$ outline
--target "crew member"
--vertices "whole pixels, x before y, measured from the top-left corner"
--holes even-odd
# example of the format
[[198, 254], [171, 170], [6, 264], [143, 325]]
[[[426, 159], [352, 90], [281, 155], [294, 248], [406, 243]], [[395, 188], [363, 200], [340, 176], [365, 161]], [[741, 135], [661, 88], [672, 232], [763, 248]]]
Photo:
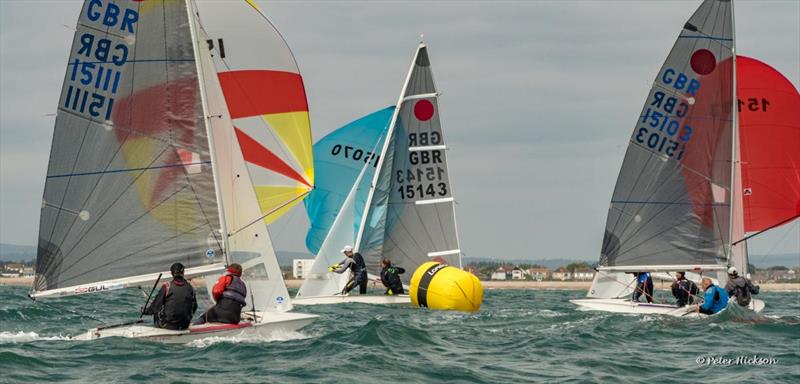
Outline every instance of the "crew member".
[[208, 322], [232, 324], [238, 324], [241, 319], [241, 314], [242, 308], [246, 305], [247, 287], [243, 280], [241, 279], [242, 269], [241, 265], [233, 263], [227, 268], [225, 274], [219, 278], [212, 290], [212, 295], [216, 304], [207, 310], [195, 324], [202, 324]]
[[750, 280], [743, 276], [738, 275], [738, 272], [735, 267], [731, 266], [728, 270], [728, 277], [729, 279], [726, 285], [725, 289], [729, 296], [736, 298], [736, 302], [741, 306], [746, 307], [750, 304], [752, 298], [751, 294], [758, 294], [760, 290], [759, 286], [754, 286]]
[[184, 279], [184, 266], [180, 263], [175, 263], [169, 268], [172, 276], [172, 281], [164, 283], [153, 301], [143, 312], [142, 314], [153, 315], [155, 327], [173, 330], [180, 330], [187, 329], [197, 308], [197, 303], [194, 290], [190, 283]]
[[353, 247], [347, 244], [342, 250], [346, 257], [339, 263], [329, 267], [329, 271], [341, 274], [348, 270], [352, 271], [351, 277], [340, 294], [347, 295], [355, 286], [359, 286], [359, 294], [366, 294], [368, 281], [367, 274], [366, 265], [362, 256], [360, 253], [353, 253]]
[[712, 278], [705, 277], [702, 281], [702, 287], [705, 292], [704, 298], [705, 302], [701, 305], [696, 305], [696, 311], [702, 313], [709, 315], [715, 314], [726, 308], [729, 299], [727, 292], [723, 289], [713, 284]]
[[381, 280], [385, 287], [387, 288], [385, 294], [388, 295], [397, 295], [404, 294], [404, 288], [401, 279], [399, 275], [404, 273], [405, 269], [401, 267], [398, 267], [392, 264], [389, 258], [384, 257], [381, 262], [382, 268], [380, 275]]
[[636, 272], [634, 275], [636, 276], [637, 282], [633, 300], [634, 301], [638, 302], [643, 293], [648, 304], [653, 302], [653, 282], [651, 276], [649, 272]]
[[671, 287], [673, 295], [677, 300], [677, 305], [681, 307], [690, 304], [694, 304], [694, 297], [698, 294], [699, 290], [696, 284], [692, 281], [685, 278], [685, 272], [680, 271], [676, 273], [676, 278]]

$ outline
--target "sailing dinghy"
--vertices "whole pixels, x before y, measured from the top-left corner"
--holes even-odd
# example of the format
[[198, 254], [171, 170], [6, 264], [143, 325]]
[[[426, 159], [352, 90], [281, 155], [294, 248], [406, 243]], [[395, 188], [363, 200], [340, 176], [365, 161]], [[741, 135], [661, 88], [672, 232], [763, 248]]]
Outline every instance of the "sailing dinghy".
[[[30, 296], [35, 299], [93, 293], [149, 285], [170, 274], [166, 269], [176, 261], [186, 265], [185, 277], [204, 276], [208, 279], [224, 271], [226, 264], [241, 263], [248, 288], [248, 302], [241, 324], [206, 324], [178, 332], [137, 323], [115, 326], [98, 327], [74, 338], [84, 340], [115, 336], [181, 343], [210, 336], [265, 337], [275, 332], [296, 330], [309, 324], [318, 316], [291, 312], [292, 307], [233, 124], [231, 109], [224, 96], [218, 69], [212, 57], [213, 41], [204, 28], [193, 0], [135, 1], [86, 0], [81, 10], [59, 103], [41, 213], [35, 278]], [[237, 18], [243, 26], [273, 29], [250, 1], [226, 2], [227, 16]]]
[[[731, 1], [705, 0], [684, 26], [673, 48], [656, 78], [630, 140], [609, 208], [598, 272], [587, 299], [570, 300], [582, 309], [613, 312], [686, 316], [688, 307], [633, 302], [629, 296], [633, 289], [631, 272], [669, 273], [683, 271], [716, 275], [715, 283], [723, 287], [727, 281], [726, 269], [732, 265], [742, 274], [748, 274], [747, 238], [796, 219], [800, 213], [800, 129], [795, 117], [800, 105], [800, 98], [791, 83], [773, 69], [760, 62], [735, 56], [733, 5]], [[765, 307], [762, 300], [752, 299], [749, 309], [758, 313]]]
[[[354, 302], [373, 304], [410, 304], [409, 296], [345, 295], [340, 295], [349, 277], [327, 272], [328, 266], [343, 259], [342, 247], [351, 243], [364, 257], [370, 279], [376, 280], [380, 273], [382, 257], [387, 257], [396, 265], [407, 269], [401, 278], [408, 285], [414, 270], [425, 262], [434, 260], [461, 268], [461, 253], [457, 234], [454, 205], [445, 152], [446, 148], [438, 111], [438, 92], [434, 82], [426, 44], [420, 44], [415, 53], [396, 107], [378, 111], [346, 126], [322, 140], [317, 160], [326, 156], [331, 163], [350, 169], [350, 186], [325, 188], [324, 180], [318, 180], [317, 188], [306, 201], [312, 225], [307, 242], [311, 251], [318, 246], [314, 264], [293, 302], [298, 305], [328, 304]], [[321, 244], [315, 245], [324, 229], [328, 229]], [[331, 198], [330, 190], [335, 190], [339, 198]], [[326, 210], [324, 206], [341, 207]], [[348, 155], [344, 147], [351, 147]], [[328, 202], [318, 202], [327, 198]]]

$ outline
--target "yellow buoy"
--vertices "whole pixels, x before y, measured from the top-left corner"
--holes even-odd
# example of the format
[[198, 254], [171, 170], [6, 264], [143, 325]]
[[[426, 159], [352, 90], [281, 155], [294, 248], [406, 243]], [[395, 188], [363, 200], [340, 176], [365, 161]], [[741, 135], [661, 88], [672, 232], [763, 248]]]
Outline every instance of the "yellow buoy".
[[458, 268], [435, 262], [426, 262], [419, 266], [413, 275], [410, 284], [410, 297], [413, 304], [420, 307], [427, 307], [431, 309], [469, 311], [478, 311], [482, 302], [483, 291], [482, 286], [478, 278], [474, 275]]

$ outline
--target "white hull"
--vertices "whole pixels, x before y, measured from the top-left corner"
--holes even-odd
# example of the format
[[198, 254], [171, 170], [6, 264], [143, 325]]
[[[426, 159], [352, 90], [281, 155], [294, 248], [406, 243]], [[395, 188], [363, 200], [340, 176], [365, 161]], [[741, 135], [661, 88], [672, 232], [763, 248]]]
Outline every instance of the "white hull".
[[411, 304], [410, 296], [406, 295], [389, 296], [387, 295], [333, 295], [331, 296], [321, 296], [296, 298], [292, 299], [292, 305], [323, 305], [349, 303], [378, 304], [378, 305], [395, 304]]
[[257, 312], [259, 318], [258, 322], [243, 321], [238, 325], [214, 323], [199, 325], [192, 325], [188, 330], [170, 330], [158, 328], [151, 325], [138, 324], [102, 329], [91, 329], [85, 333], [75, 336], [72, 340], [92, 340], [109, 337], [120, 337], [149, 340], [170, 343], [185, 343], [209, 337], [269, 338], [274, 332], [288, 332], [298, 330], [312, 323], [319, 316], [310, 314], [289, 312], [277, 313], [267, 313], [261, 318], [262, 312]]
[[[654, 314], [694, 318], [703, 317], [708, 316], [693, 312], [693, 306], [678, 307], [677, 305], [634, 302], [628, 299], [577, 299], [570, 301], [582, 310], [591, 310], [618, 313], [639, 314]], [[762, 311], [765, 304], [762, 300], [753, 299], [748, 309], [757, 313]], [[728, 305], [736, 305], [733, 301]]]

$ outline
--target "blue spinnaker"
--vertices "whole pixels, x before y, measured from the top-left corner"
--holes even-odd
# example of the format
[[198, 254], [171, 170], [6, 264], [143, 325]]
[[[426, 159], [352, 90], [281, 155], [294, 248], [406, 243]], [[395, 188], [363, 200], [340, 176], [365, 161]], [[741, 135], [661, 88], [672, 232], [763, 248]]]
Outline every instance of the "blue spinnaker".
[[354, 233], [358, 233], [358, 227], [360, 223], [369, 189], [383, 144], [384, 137], [395, 108], [391, 106], [375, 112], [352, 122], [334, 131], [317, 142], [313, 147], [315, 178], [315, 188], [304, 201], [310, 224], [306, 239], [306, 247], [313, 254], [317, 254], [341, 207], [363, 168], [367, 166], [355, 199], [355, 229]]

